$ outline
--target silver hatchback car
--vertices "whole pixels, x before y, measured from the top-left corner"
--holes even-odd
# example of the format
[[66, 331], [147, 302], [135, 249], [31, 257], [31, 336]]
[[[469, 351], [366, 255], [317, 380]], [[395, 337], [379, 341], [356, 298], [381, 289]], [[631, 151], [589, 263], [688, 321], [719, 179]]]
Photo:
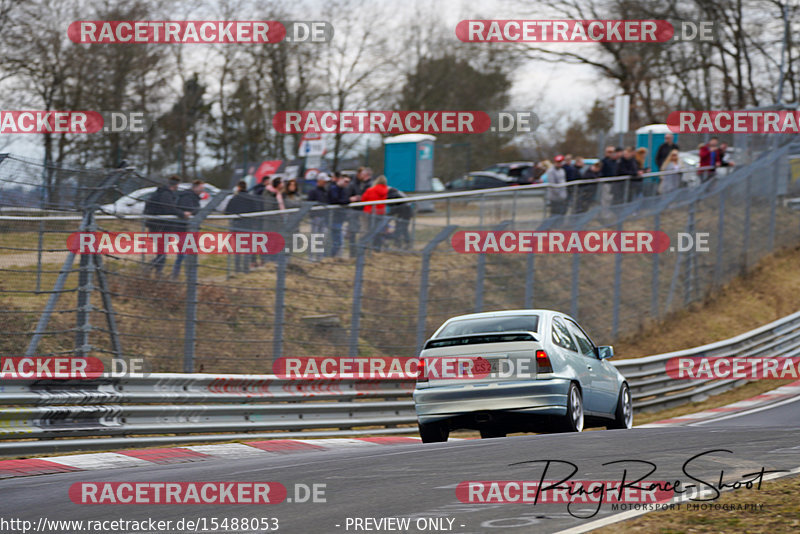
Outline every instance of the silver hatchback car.
[[611, 346], [596, 346], [580, 325], [567, 315], [552, 310], [512, 310], [457, 316], [446, 321], [425, 344], [420, 356], [421, 370], [414, 393], [420, 435], [424, 443], [446, 441], [452, 429], [479, 429], [482, 438], [502, 437], [511, 432], [581, 432], [585, 426], [604, 426], [617, 429], [632, 428], [633, 410], [631, 394], [626, 380], [608, 360], [614, 354]]

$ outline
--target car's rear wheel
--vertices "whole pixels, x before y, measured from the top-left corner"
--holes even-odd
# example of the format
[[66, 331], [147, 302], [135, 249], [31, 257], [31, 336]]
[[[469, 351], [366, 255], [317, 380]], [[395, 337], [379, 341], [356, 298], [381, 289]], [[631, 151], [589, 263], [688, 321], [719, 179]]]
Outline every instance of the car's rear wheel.
[[437, 422], [425, 423], [418, 422], [418, 427], [420, 436], [423, 443], [446, 442], [449, 436], [449, 429], [446, 422], [438, 421]]
[[613, 429], [630, 429], [633, 425], [633, 416], [632, 397], [629, 388], [627, 384], [624, 384], [620, 390], [615, 416], [613, 423], [609, 424], [606, 428]]
[[496, 428], [488, 427], [490, 428], [484, 428], [480, 429], [480, 435], [482, 439], [501, 438], [506, 437], [507, 433], [504, 429]]
[[584, 424], [584, 412], [581, 391], [575, 383], [571, 383], [567, 395], [567, 413], [564, 418], [562, 424], [562, 431], [567, 432], [582, 432]]

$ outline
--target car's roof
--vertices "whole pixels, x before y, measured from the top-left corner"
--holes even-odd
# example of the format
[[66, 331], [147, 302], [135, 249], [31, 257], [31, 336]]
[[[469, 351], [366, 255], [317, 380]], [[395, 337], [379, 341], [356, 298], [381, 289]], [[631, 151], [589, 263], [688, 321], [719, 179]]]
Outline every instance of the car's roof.
[[503, 181], [510, 181], [510, 179], [507, 175], [490, 171], [472, 171], [467, 174], [470, 176], [485, 176], [497, 179]]
[[490, 166], [490, 167], [499, 166], [507, 166], [511, 167], [524, 166], [531, 166], [535, 164], [534, 162], [530, 161], [515, 161], [513, 162], [509, 162], [497, 163]]
[[[146, 192], [155, 191], [158, 186], [149, 186], [151, 187], [142, 188], [131, 192], [125, 196], [130, 196], [136, 194], [141, 194]], [[191, 182], [182, 182], [178, 184], [178, 188], [183, 190], [191, 188], [192, 184]], [[204, 183], [204, 186], [209, 189], [219, 191], [219, 188], [218, 188], [212, 184]]]
[[485, 312], [463, 315], [450, 318], [448, 321], [477, 318], [492, 317], [514, 316], [527, 315], [533, 315], [556, 314], [561, 313], [556, 311], [543, 309], [518, 309], [516, 310], [508, 310]]

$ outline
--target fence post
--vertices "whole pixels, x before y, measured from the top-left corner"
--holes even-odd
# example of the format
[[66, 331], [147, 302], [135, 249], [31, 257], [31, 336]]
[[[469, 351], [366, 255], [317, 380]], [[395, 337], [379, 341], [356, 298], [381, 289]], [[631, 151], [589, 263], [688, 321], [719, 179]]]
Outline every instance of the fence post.
[[524, 296], [524, 308], [529, 309], [533, 308], [533, 290], [535, 274], [534, 269], [535, 268], [534, 261], [535, 253], [528, 253], [526, 260], [526, 270]]
[[[659, 287], [660, 265], [660, 259], [659, 254], [656, 253], [652, 255], [652, 272], [651, 295], [651, 316], [656, 319], [659, 315]], [[660, 211], [654, 215], [654, 232], [660, 232]]]
[[[696, 270], [696, 252], [694, 246], [686, 252], [686, 269], [684, 291], [684, 305], [688, 305], [692, 300], [694, 296], [696, 282], [695, 278]], [[696, 234], [695, 216], [696, 206], [696, 200], [692, 200], [689, 206], [688, 212], [687, 233], [694, 237]]]
[[753, 173], [750, 173], [748, 177], [744, 180], [746, 184], [745, 197], [746, 195], [745, 204], [744, 225], [742, 249], [742, 261], [741, 272], [742, 274], [746, 272], [748, 267], [749, 243], [750, 237], [750, 228], [751, 196], [751, 184]]
[[383, 231], [388, 222], [388, 218], [382, 217], [375, 225], [356, 245], [357, 251], [355, 270], [352, 311], [351, 316], [351, 327], [349, 345], [349, 357], [358, 357], [358, 343], [360, 324], [361, 305], [363, 281], [363, 275], [365, 264], [366, 248], [376, 235]]
[[[273, 330], [273, 347], [272, 352], [273, 362], [282, 356], [283, 336], [283, 332], [285, 313], [284, 309], [286, 273], [290, 254], [281, 249], [277, 254], [277, 264], [275, 290], [275, 300]], [[283, 227], [281, 233], [286, 241], [291, 238], [291, 234], [296, 231], [303, 219], [311, 210], [311, 204], [304, 204], [298, 211], [290, 216]], [[285, 247], [291, 248], [287, 241]]]
[[780, 174], [777, 169], [780, 168], [780, 164], [772, 167], [773, 179], [771, 183], [770, 215], [768, 239], [768, 249], [771, 253], [774, 249], [775, 236], [776, 216], [776, 212], [779, 188], [778, 183]]
[[[612, 338], [616, 338], [618, 333], [619, 327], [620, 302], [621, 296], [621, 284], [622, 256], [620, 252], [615, 253], [614, 270], [614, 289], [612, 315]], [[621, 222], [617, 224], [617, 231], [622, 233], [623, 225]]]
[[36, 286], [36, 293], [39, 293], [41, 289], [42, 261], [43, 245], [44, 221], [42, 219], [39, 224], [38, 236], [37, 253], [37, 263]]
[[416, 339], [417, 354], [422, 350], [422, 346], [425, 340], [425, 325], [427, 317], [428, 291], [428, 287], [431, 255], [439, 243], [447, 239], [458, 226], [447, 226], [438, 233], [424, 248], [422, 252], [418, 309]]
[[[475, 296], [475, 312], [477, 313], [481, 312], [483, 307], [484, 287], [486, 257], [486, 253], [481, 253], [478, 255], [477, 266], [477, 274]], [[504, 221], [490, 231], [501, 231], [510, 225], [511, 221]]]
[[[89, 342], [89, 333], [91, 330], [90, 316], [92, 308], [91, 299], [91, 294], [93, 290], [92, 276], [94, 268], [94, 264], [90, 256], [86, 254], [82, 254], [80, 258], [79, 277], [79, 281], [77, 291], [77, 313], [75, 347], [75, 355], [81, 357], [86, 357], [91, 349]], [[90, 231], [94, 229], [90, 227]]]
[[[197, 254], [190, 254], [186, 259], [186, 287], [184, 333], [184, 350], [183, 373], [194, 373], [195, 352], [196, 348], [197, 299], [198, 269], [199, 262]], [[201, 222], [228, 196], [229, 192], [224, 190], [219, 192], [188, 221], [187, 232], [198, 232]]]
[[719, 285], [722, 285], [722, 265], [724, 242], [724, 220], [725, 204], [727, 193], [727, 188], [725, 188], [720, 192], [719, 205], [718, 225], [717, 230], [717, 250], [714, 273], [714, 282]]

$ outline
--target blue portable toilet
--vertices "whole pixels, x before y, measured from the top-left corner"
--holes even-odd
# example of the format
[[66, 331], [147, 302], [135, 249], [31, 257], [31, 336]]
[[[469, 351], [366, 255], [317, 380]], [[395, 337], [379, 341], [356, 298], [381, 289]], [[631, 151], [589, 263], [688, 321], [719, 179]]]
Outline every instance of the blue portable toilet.
[[666, 124], [650, 124], [642, 127], [636, 130], [636, 148], [644, 147], [648, 149], [646, 164], [653, 172], [659, 170], [655, 163], [655, 157], [659, 147], [663, 144], [667, 133], [673, 133], [673, 143], [678, 143], [678, 134], [671, 131]]
[[422, 134], [404, 134], [384, 139], [384, 173], [390, 186], [405, 192], [422, 191], [432, 191], [434, 142], [436, 138], [432, 135]]

